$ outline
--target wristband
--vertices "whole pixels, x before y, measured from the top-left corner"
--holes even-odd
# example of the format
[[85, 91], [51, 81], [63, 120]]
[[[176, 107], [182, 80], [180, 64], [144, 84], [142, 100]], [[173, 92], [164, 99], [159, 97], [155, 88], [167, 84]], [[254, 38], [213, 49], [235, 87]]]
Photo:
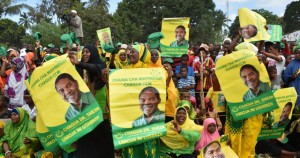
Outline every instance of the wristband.
[[5, 152], [5, 156], [9, 153], [10, 153], [12, 152], [8, 150], [8, 151]]

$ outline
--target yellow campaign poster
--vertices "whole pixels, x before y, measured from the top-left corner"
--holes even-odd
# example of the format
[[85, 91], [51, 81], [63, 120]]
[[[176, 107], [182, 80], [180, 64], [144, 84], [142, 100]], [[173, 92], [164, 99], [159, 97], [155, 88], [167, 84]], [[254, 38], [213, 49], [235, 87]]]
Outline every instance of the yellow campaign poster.
[[267, 29], [267, 23], [266, 19], [259, 14], [246, 8], [240, 8], [238, 11], [239, 20], [243, 38], [245, 39], [243, 40], [247, 42], [265, 40], [269, 40], [271, 36], [268, 33], [266, 27]]
[[[54, 137], [60, 146], [65, 150], [69, 152], [73, 151], [74, 149], [70, 147], [71, 144], [94, 129], [99, 124], [103, 121], [102, 111], [94, 97], [70, 61], [67, 55], [60, 56], [46, 62], [42, 66], [35, 69], [32, 74], [25, 83], [27, 88], [31, 94], [39, 114], [40, 121], [39, 124], [43, 123]], [[37, 127], [38, 131], [43, 131], [47, 134], [46, 129], [42, 130], [41, 127]], [[49, 139], [46, 143], [53, 140]]]
[[283, 133], [285, 128], [288, 124], [290, 121], [292, 114], [293, 108], [295, 107], [295, 103], [297, 98], [297, 93], [294, 87], [289, 88], [279, 89], [274, 92], [274, 95], [279, 106], [279, 108], [269, 112], [263, 114], [263, 126], [259, 134], [258, 139], [259, 140], [281, 138], [278, 140], [282, 141], [286, 141], [285, 136]]
[[259, 62], [254, 52], [249, 50], [243, 49], [220, 58], [216, 64], [216, 74], [220, 82], [221, 88], [228, 103], [229, 108], [234, 120], [240, 120], [263, 113], [270, 111], [278, 107], [274, 96], [270, 88], [270, 81], [268, 76], [263, 69], [266, 69]]
[[165, 69], [161, 68], [136, 68], [134, 69], [120, 69], [111, 72], [109, 78], [109, 93], [113, 138], [115, 149], [117, 149], [142, 143], [162, 136], [166, 134], [165, 121], [164, 123], [165, 117], [166, 87]]
[[164, 57], [179, 57], [183, 54], [186, 54], [188, 50], [189, 32], [189, 24], [190, 18], [188, 17], [183, 17], [181, 18], [164, 18], [162, 21], [162, 26], [161, 31], [165, 37], [166, 38], [161, 39], [161, 43], [160, 45], [161, 51], [161, 55]]
[[231, 149], [229, 145], [228, 146], [229, 137], [228, 135], [224, 135], [218, 139], [211, 142], [206, 145], [200, 152], [200, 156], [199, 154], [197, 158], [213, 158], [211, 157], [218, 158], [238, 158], [238, 157], [235, 152]]
[[104, 28], [104, 29], [97, 30], [97, 35], [100, 42], [101, 48], [103, 52], [105, 52], [104, 47], [105, 43], [106, 44], [113, 46], [114, 46], [112, 40], [111, 31], [109, 27], [108, 28]]

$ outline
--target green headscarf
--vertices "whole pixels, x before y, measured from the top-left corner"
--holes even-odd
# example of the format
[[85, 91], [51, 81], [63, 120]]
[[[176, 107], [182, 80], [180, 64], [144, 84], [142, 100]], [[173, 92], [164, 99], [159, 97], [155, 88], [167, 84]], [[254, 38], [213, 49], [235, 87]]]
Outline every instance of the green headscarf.
[[190, 101], [185, 100], [181, 100], [178, 105], [178, 107], [188, 107], [189, 108], [188, 115], [189, 113], [189, 118], [193, 120], [195, 120], [196, 116], [196, 112], [194, 110], [193, 106], [190, 102]]
[[[34, 149], [36, 149], [38, 144], [37, 133], [36, 129], [35, 124], [32, 120], [30, 120], [28, 112], [23, 109], [24, 108], [14, 108], [12, 112], [14, 112], [18, 114], [20, 118], [20, 120], [18, 123], [14, 124], [10, 121], [5, 125], [4, 130], [4, 135], [1, 139], [1, 142], [7, 142], [9, 146], [13, 156], [18, 157], [19, 157], [30, 154], [34, 152]], [[32, 142], [29, 144], [24, 145], [23, 141], [25, 137], [29, 138]]]
[[2, 45], [0, 48], [0, 57], [6, 56], [7, 55], [6, 50]]
[[298, 48], [299, 50], [300, 48], [300, 44], [296, 45], [298, 46], [294, 46], [293, 51], [294, 54]]

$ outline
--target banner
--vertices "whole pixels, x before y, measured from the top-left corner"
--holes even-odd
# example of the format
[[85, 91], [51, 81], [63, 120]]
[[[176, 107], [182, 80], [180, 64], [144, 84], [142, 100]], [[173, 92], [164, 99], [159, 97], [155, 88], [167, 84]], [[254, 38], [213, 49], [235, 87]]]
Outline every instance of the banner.
[[263, 126], [259, 134], [258, 140], [280, 138], [281, 136], [285, 137], [283, 134], [285, 128], [288, 124], [291, 118], [293, 109], [294, 108], [297, 97], [297, 93], [294, 87], [289, 88], [279, 89], [274, 92], [274, 95], [279, 106], [279, 108], [264, 114], [263, 115], [264, 117], [263, 122]]
[[300, 30], [284, 35], [283, 37], [289, 42], [295, 41], [299, 41], [300, 39]]
[[238, 158], [238, 157], [234, 151], [232, 150], [228, 144], [229, 139], [228, 135], [224, 135], [218, 139], [214, 141], [213, 141], [205, 146], [200, 152], [200, 155], [196, 158], [209, 158], [213, 157], [222, 158]]
[[[53, 136], [61, 147], [68, 152], [74, 151], [71, 144], [94, 129], [99, 124], [103, 121], [102, 110], [84, 82], [68, 58], [67, 55], [60, 56], [44, 63], [42, 67], [37, 67], [30, 77], [25, 81], [26, 86], [30, 93], [40, 116], [42, 122], [38, 122], [37, 125], [38, 132], [45, 131], [38, 134], [42, 138], [42, 144], [49, 147], [56, 142], [52, 138]], [[47, 129], [41, 130], [41, 123], [43, 123], [51, 133], [47, 133]]]
[[266, 27], [267, 23], [266, 19], [259, 14], [246, 8], [240, 8], [238, 11], [239, 20], [240, 22], [240, 26], [242, 29], [242, 35], [244, 39], [244, 41], [249, 42], [253, 41], [268, 40], [270, 39], [270, 36], [267, 31]]
[[241, 120], [247, 118], [273, 110], [278, 108], [275, 98], [270, 88], [270, 81], [267, 73], [262, 69], [266, 68], [260, 64], [254, 52], [244, 49], [232, 53], [221, 58], [220, 58], [216, 64], [216, 74], [218, 78], [223, 92], [226, 99], [228, 103], [229, 108], [234, 120]]
[[267, 25], [268, 29], [267, 31], [270, 36], [270, 39], [268, 40], [275, 42], [281, 42], [282, 38], [282, 26], [280, 25]]
[[182, 54], [187, 54], [188, 49], [189, 31], [189, 23], [190, 19], [189, 17], [186, 17], [182, 18], [164, 18], [162, 21], [162, 27], [161, 31], [165, 37], [166, 38], [161, 39], [160, 50], [161, 48], [161, 56], [164, 57], [181, 57]]
[[103, 53], [104, 51], [105, 53], [104, 46], [106, 44], [110, 45], [114, 47], [112, 40], [111, 33], [111, 31], [109, 27], [108, 28], [104, 28], [104, 29], [97, 30], [97, 35], [100, 42], [101, 48]]
[[162, 136], [166, 134], [165, 121], [165, 113], [164, 115], [166, 98], [166, 81], [165, 70], [162, 68], [137, 68], [133, 69], [121, 69], [111, 72], [109, 78], [109, 92], [111, 116], [114, 146], [117, 149], [142, 143]]

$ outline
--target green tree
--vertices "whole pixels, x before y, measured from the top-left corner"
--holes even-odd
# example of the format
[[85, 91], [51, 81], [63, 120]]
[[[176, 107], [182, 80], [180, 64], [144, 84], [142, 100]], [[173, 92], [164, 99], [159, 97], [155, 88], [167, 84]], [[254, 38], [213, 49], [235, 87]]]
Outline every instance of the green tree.
[[20, 14], [22, 9], [25, 8], [29, 9], [32, 8], [32, 7], [24, 3], [18, 4], [16, 4], [20, 1], [18, 0], [0, 0], [0, 19], [4, 14], [4, 16], [9, 15], [9, 16], [14, 15]]
[[190, 40], [196, 43], [205, 42], [213, 42], [219, 36], [215, 35], [220, 33], [222, 25], [219, 24], [219, 21], [223, 21], [222, 16], [218, 13], [216, 13], [215, 6], [212, 0], [178, 0], [175, 2], [171, 0], [124, 0], [119, 3], [118, 7], [114, 15], [114, 25], [116, 29], [121, 41], [126, 42], [138, 41], [143, 42], [147, 41], [147, 36], [153, 32], [160, 31], [161, 29], [161, 22], [163, 18], [180, 17], [190, 17]]
[[23, 25], [25, 29], [29, 29], [32, 24], [32, 19], [27, 15], [29, 14], [22, 12], [24, 13], [20, 14], [19, 25]]
[[9, 19], [0, 19], [0, 30], [1, 34], [0, 39], [0, 43], [1, 43], [8, 46], [21, 46], [22, 43], [21, 42], [22, 37], [25, 35], [25, 28], [22, 26], [20, 26], [15, 22]]
[[297, 30], [300, 30], [300, 1], [294, 1], [287, 5], [283, 18], [284, 24], [284, 31], [285, 33], [289, 33], [293, 32]]
[[[267, 22], [267, 24], [272, 24], [283, 25], [283, 23], [282, 18], [281, 18], [269, 11], [264, 9], [257, 9], [259, 10], [253, 9], [255, 10], [251, 10], [259, 14], [265, 18]], [[237, 15], [234, 21], [231, 25], [229, 29], [229, 35], [232, 39], [233, 38], [237, 35], [238, 31], [238, 29], [240, 26], [239, 18]]]
[[60, 37], [60, 36], [66, 32], [68, 31], [66, 29], [62, 29], [60, 25], [57, 25], [51, 24], [42, 19], [39, 24], [36, 24], [31, 27], [32, 31], [32, 33], [26, 36], [21, 40], [25, 43], [30, 43], [34, 44], [34, 40], [32, 36], [34, 32], [40, 32], [42, 36], [41, 43], [42, 46], [45, 46], [51, 43], [55, 45], [61, 46]]

